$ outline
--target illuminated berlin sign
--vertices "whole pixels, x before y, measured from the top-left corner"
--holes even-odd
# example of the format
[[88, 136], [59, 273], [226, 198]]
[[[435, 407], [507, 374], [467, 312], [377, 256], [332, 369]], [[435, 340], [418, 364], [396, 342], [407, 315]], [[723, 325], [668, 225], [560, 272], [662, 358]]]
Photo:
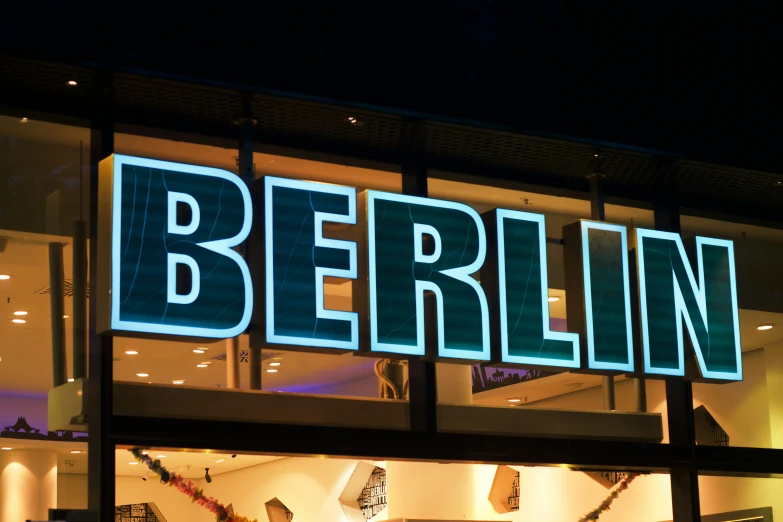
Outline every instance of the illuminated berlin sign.
[[[698, 237], [687, 243], [677, 234], [583, 220], [563, 229], [569, 332], [550, 329], [544, 215], [498, 208], [482, 215], [466, 204], [369, 190], [358, 193], [354, 188], [266, 176], [249, 188], [229, 171], [116, 155], [101, 162], [99, 330], [120, 335], [177, 336], [196, 338], [225, 338], [249, 331], [252, 343], [318, 351], [349, 351], [388, 356], [424, 356], [453, 361], [477, 361], [611, 373], [642, 373], [661, 376], [683, 376], [693, 354], [698, 378], [717, 381], [742, 380], [741, 353], [732, 241]], [[353, 304], [350, 311], [326, 307], [326, 277], [349, 282]], [[248, 238], [250, 266], [236, 248]]]

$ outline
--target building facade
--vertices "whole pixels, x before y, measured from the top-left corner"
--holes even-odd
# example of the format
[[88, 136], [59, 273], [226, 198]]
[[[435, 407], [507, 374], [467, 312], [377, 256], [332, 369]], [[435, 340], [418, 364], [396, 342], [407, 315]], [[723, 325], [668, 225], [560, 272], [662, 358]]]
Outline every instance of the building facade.
[[[780, 204], [783, 178], [777, 173], [699, 161], [657, 150], [547, 135], [413, 111], [252, 88], [252, 84], [162, 78], [139, 71], [3, 56], [2, 73], [0, 204], [1, 403], [5, 429], [0, 435], [0, 519], [45, 521], [48, 509], [90, 509], [104, 520], [229, 520], [233, 513], [257, 520], [676, 520], [770, 520], [783, 514], [776, 476], [783, 471], [783, 425], [779, 388], [783, 356]], [[668, 250], [666, 277], [643, 283], [641, 229], [682, 248], [680, 257]], [[229, 237], [245, 219], [248, 230], [216, 258], [185, 249], [170, 268], [162, 261], [184, 243], [199, 245]], [[732, 249], [724, 271], [703, 266], [697, 235]], [[580, 222], [610, 222], [618, 235], [601, 240], [569, 235], [569, 224]], [[669, 284], [673, 303], [657, 324], [646, 307]], [[535, 236], [502, 236], [503, 216], [534, 224]], [[233, 287], [229, 258], [246, 267], [252, 285]], [[227, 174], [215, 186], [199, 184], [194, 167]], [[347, 198], [346, 210], [328, 200], [329, 191]], [[382, 240], [383, 219], [400, 224]], [[582, 263], [589, 258], [606, 269], [601, 275]], [[201, 490], [215, 502], [189, 502]], [[628, 353], [600, 352], [614, 342]], [[515, 349], [514, 336], [519, 325], [526, 331]], [[346, 266], [335, 251], [353, 254]], [[614, 247], [615, 260], [599, 257]], [[354, 319], [356, 331], [339, 330]]]

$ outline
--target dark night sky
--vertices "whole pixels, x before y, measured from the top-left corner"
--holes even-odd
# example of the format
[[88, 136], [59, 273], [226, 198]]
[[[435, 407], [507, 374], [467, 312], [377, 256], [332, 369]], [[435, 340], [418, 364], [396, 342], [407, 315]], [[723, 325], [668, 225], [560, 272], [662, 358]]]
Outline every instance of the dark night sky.
[[173, 72], [187, 77], [210, 79], [507, 125], [518, 129], [557, 133], [664, 150], [719, 162], [782, 171], [783, 161], [777, 157], [781, 48], [774, 2], [715, 0], [618, 0], [589, 2], [582, 0], [442, 0], [411, 2], [257, 2], [233, 12], [228, 1], [207, 9], [160, 10], [158, 2], [113, 3], [100, 10], [88, 10], [46, 0], [7, 5], [0, 21], [0, 36], [7, 50], [35, 50], [67, 60], [103, 62], [140, 69]]

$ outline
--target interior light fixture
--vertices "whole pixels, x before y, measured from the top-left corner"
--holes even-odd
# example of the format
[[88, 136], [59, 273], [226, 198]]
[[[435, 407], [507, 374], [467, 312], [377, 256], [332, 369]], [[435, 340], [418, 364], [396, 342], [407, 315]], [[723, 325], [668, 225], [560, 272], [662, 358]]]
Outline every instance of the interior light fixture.
[[12, 322], [18, 324], [23, 324], [27, 322], [26, 320], [22, 319], [12, 319], [11, 323]]
[[266, 370], [267, 373], [274, 373], [278, 372], [278, 369], [274, 368], [271, 368]]
[[138, 465], [138, 462], [136, 461], [130, 461], [129, 460], [128, 465]]
[[193, 353], [200, 354], [204, 354], [206, 350], [206, 348], [198, 348], [193, 350]]
[[150, 377], [149, 376], [149, 374], [147, 373], [137, 373], [136, 376], [142, 378]]
[[357, 126], [364, 126], [364, 121], [360, 120], [355, 117], [350, 116], [345, 119], [346, 123], [350, 125]]
[[209, 468], [205, 468], [205, 479], [208, 484], [212, 482], [212, 478], [209, 474]]
[[162, 455], [157, 455], [156, 458], [161, 459], [166, 458], [166, 455], [164, 455], [160, 454]]
[[774, 324], [762, 324], [757, 327], [757, 330], [762, 331], [769, 330], [773, 328], [774, 326]]
[[77, 86], [78, 84], [78, 82], [74, 80], [69, 80], [67, 83], [67, 85], [72, 86]]
[[28, 312], [26, 311], [20, 311], [22, 310], [13, 312], [13, 315], [18, 316], [24, 316], [28, 315]]
[[216, 460], [216, 463], [220, 463], [224, 461], [226, 459], [220, 459]]
[[67, 382], [74, 382], [75, 380], [74, 378], [71, 378], [67, 379]]
[[506, 400], [510, 403], [517, 403], [521, 402], [522, 399], [518, 397], [515, 397], [511, 398], [507, 398]]
[[0, 449], [2, 449], [4, 451], [9, 451], [13, 449], [10, 447], [3, 447], [1, 448]]
[[149, 452], [147, 451], [142, 451], [141, 454], [144, 455], [149, 455]]
[[6, 274], [0, 274], [0, 280], [8, 280], [12, 277], [10, 275]]
[[20, 119], [20, 123], [25, 124], [29, 121], [27, 117], [23, 117]]
[[63, 319], [67, 319], [71, 316], [68, 315], [63, 315]]
[[549, 297], [548, 298], [548, 302], [556, 302], [560, 300], [560, 297], [556, 296], [551, 296]]
[[196, 367], [199, 368], [207, 368], [208, 366], [207, 364], [201, 363], [202, 364], [197, 364]]
[[72, 449], [71, 454], [80, 454], [82, 453], [81, 450], [73, 450]]
[[175, 385], [180, 385], [184, 384], [185, 380], [172, 380], [171, 383]]
[[129, 355], [138, 355], [138, 351], [134, 350], [128, 350], [124, 352], [126, 353], [124, 354]]
[[274, 362], [270, 362], [269, 365], [269, 366], [276, 367], [280, 366], [282, 363], [278, 361]]

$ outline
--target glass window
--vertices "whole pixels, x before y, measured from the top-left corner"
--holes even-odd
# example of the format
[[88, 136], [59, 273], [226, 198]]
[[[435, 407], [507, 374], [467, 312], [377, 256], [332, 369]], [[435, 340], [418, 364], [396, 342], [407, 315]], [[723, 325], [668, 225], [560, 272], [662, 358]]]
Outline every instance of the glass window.
[[[469, 366], [439, 363], [437, 367], [439, 402], [546, 410], [604, 411], [601, 375], [570, 371], [552, 366], [508, 365], [482, 363]], [[487, 185], [485, 180], [436, 171], [429, 180], [429, 196], [466, 203], [481, 214], [500, 208], [545, 215], [547, 289], [550, 331], [567, 332], [567, 302], [572, 298], [581, 299], [581, 286], [576, 296], [566, 294], [563, 236], [563, 227], [582, 219], [590, 219], [590, 203], [585, 194], [557, 193], [544, 188], [508, 182]], [[657, 441], [667, 441], [665, 388], [663, 381], [648, 379], [646, 383], [646, 411], [653, 414], [649, 433]], [[607, 204], [605, 209], [607, 222], [628, 226], [629, 239], [634, 227], [653, 227], [653, 211], [616, 204]], [[524, 423], [533, 431], [530, 435], [586, 436], [589, 422], [575, 421], [564, 424], [583, 427], [567, 432], [551, 427], [557, 424], [540, 415], [535, 422]], [[615, 379], [616, 411], [636, 412], [636, 395], [633, 380], [619, 374]], [[605, 426], [603, 436], [622, 436], [606, 426], [605, 420], [594, 424]], [[640, 421], [646, 423], [651, 421], [650, 415]], [[557, 415], [571, 415], [563, 411]], [[518, 426], [518, 422], [506, 424]]]
[[[337, 421], [320, 407], [302, 408], [286, 401], [295, 400], [295, 395], [326, 396], [366, 399], [403, 398], [402, 364], [363, 356], [326, 346], [316, 353], [311, 350], [297, 350], [286, 344], [264, 343], [264, 337], [243, 334], [238, 337], [238, 383], [233, 382], [232, 366], [227, 361], [235, 341], [231, 339], [212, 342], [199, 342], [116, 337], [114, 344], [114, 379], [130, 384], [118, 389], [117, 412], [139, 411], [138, 406], [174, 404], [161, 399], [175, 387], [219, 390], [234, 387], [244, 390], [250, 389], [250, 344], [262, 346], [262, 390], [275, 393], [265, 395], [277, 406], [260, 408], [224, 408], [221, 413], [237, 420], [271, 420], [256, 416], [274, 411], [281, 415], [272, 419], [281, 422], [300, 422], [309, 415], [317, 416], [317, 422]], [[294, 151], [264, 148], [264, 152], [254, 153], [254, 167], [257, 180], [265, 176], [343, 185], [361, 192], [369, 188], [393, 192], [401, 191], [401, 175], [388, 166], [366, 165], [333, 158], [328, 162], [322, 157]], [[238, 173], [236, 142], [212, 140], [197, 136], [175, 134], [165, 135], [145, 129], [129, 129], [115, 135], [115, 149], [117, 153], [224, 169], [233, 174]], [[296, 226], [290, 227], [293, 247], [289, 255], [279, 263], [292, 269], [283, 274], [288, 280], [312, 265], [313, 239], [302, 239], [306, 217], [296, 217]], [[352, 286], [347, 278], [325, 277], [324, 306], [326, 310], [351, 311], [355, 309], [352, 299]], [[205, 411], [157, 410], [159, 415], [202, 416]], [[324, 227], [326, 237], [340, 237], [346, 227], [327, 223]], [[407, 422], [402, 404], [398, 404], [393, 411], [393, 425]], [[277, 289], [280, 300], [290, 288], [296, 297], [297, 286], [284, 283]], [[255, 274], [259, 273], [251, 246], [247, 259]], [[282, 318], [298, 319], [295, 299], [291, 314]], [[384, 375], [389, 385], [380, 385], [378, 374]], [[139, 387], [151, 384], [157, 386], [151, 392]], [[264, 301], [254, 303], [258, 310], [264, 310]], [[167, 290], [161, 287], [149, 291], [158, 294]], [[383, 422], [384, 414], [376, 415], [376, 422]], [[255, 212], [262, 212], [262, 204], [256, 203]], [[262, 285], [254, 274], [254, 285]]]
[[780, 400], [783, 362], [783, 295], [780, 290], [783, 286], [779, 269], [780, 261], [783, 257], [783, 230], [695, 216], [684, 215], [681, 220], [684, 239], [699, 235], [733, 240], [734, 251], [743, 373], [743, 381], [720, 385], [695, 383], [693, 389], [697, 428], [697, 440], [698, 444], [740, 446], [783, 449], [783, 404]]
[[[149, 449], [149, 457], [155, 458], [162, 454], [161, 464], [170, 470], [175, 470], [219, 504], [244, 517], [272, 522], [292, 520], [412, 520], [525, 521], [530, 520], [575, 521], [594, 511], [619, 488], [617, 496], [601, 514], [601, 520], [655, 522], [670, 520], [672, 515], [669, 476], [665, 474], [647, 474], [632, 476], [623, 472], [581, 472], [562, 467], [536, 467], [451, 463], [441, 463], [239, 454]], [[172, 488], [161, 484], [158, 476], [126, 449], [117, 449], [116, 505], [118, 510], [129, 510], [139, 504], [151, 504], [170, 522], [211, 519], [214, 515], [190, 501], [186, 488]]]
[[[54, 386], [80, 387], [83, 381], [72, 382], [76, 373], [74, 358], [74, 311], [81, 310], [86, 320], [87, 300], [77, 301], [78, 295], [87, 296], [87, 288], [78, 293], [74, 267], [74, 234], [76, 222], [83, 221], [82, 229], [89, 234], [89, 164], [90, 152], [89, 129], [23, 117], [0, 116], [0, 429], [0, 520], [46, 520], [49, 510], [68, 503], [58, 496], [58, 487], [69, 473], [79, 473], [86, 486], [87, 446], [80, 423], [50, 421], [47, 397]], [[79, 259], [88, 262], [89, 254], [86, 243]], [[84, 358], [80, 376], [84, 378], [87, 368]], [[61, 362], [54, 373], [55, 360]]]

